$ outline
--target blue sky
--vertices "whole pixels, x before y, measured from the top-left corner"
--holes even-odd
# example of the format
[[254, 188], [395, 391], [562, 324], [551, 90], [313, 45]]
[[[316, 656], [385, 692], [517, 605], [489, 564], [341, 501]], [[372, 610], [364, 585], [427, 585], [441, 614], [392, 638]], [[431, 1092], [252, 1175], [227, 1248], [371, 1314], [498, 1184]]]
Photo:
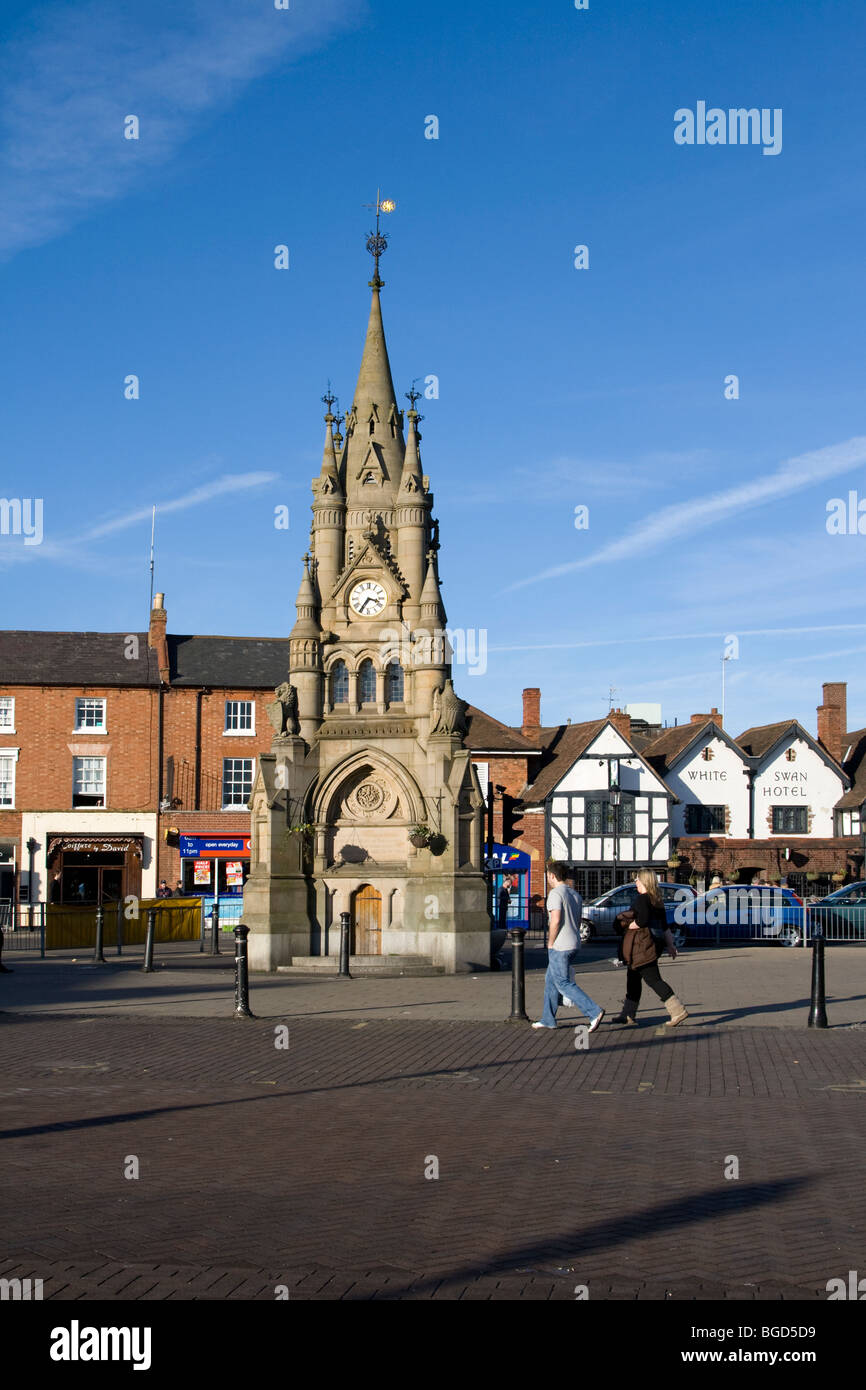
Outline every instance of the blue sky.
[[[647, 3], [450, 3], [408, 7], [397, 0], [293, 0], [287, 12], [264, 0], [151, 0], [147, 6], [5, 0], [0, 85], [1, 496], [44, 499], [43, 544], [0, 535], [3, 626], [128, 631], [146, 624], [151, 504], [158, 504], [156, 579], [174, 632], [286, 635], [290, 629], [323, 437], [321, 396], [330, 378], [344, 408], [351, 403], [368, 311], [371, 263], [363, 247], [377, 186], [397, 202], [382, 270], [384, 315], [397, 392], [435, 373], [440, 397], [423, 401], [422, 452], [441, 522], [443, 592], [451, 626], [487, 630], [487, 672], [454, 671], [460, 693], [508, 722], [519, 722], [522, 686], [541, 686], [544, 722], [599, 717], [610, 704], [658, 700], [669, 722], [719, 703], [724, 636], [739, 637], [739, 658], [728, 663], [728, 728], [796, 716], [813, 729], [822, 680], [848, 680], [850, 727], [866, 724], [865, 536], [827, 534], [827, 501], [866, 493], [863, 248], [864, 11], [858, 0], [792, 5], [789, 0]], [[759, 146], [676, 145], [673, 113], [697, 106], [782, 108], [782, 152], [766, 157]], [[290, 246], [290, 270], [274, 270], [273, 247]], [[121, 138], [128, 113], [141, 120], [139, 141]], [[124, 400], [124, 377], [140, 376], [140, 400]], [[290, 507], [289, 531], [273, 528], [277, 505]], [[575, 245], [589, 246], [589, 269], [574, 269]], [[739, 400], [724, 399], [727, 375], [739, 376]], [[439, 140], [424, 139], [429, 114], [439, 117]], [[589, 507], [589, 529], [574, 528], [579, 505]]]

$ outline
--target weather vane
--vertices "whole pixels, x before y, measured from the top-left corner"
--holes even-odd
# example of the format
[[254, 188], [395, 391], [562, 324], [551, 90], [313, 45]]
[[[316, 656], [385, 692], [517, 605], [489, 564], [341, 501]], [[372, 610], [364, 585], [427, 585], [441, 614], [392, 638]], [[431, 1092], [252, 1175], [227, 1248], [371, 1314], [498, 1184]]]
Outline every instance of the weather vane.
[[380, 200], [380, 190], [377, 189], [377, 198], [375, 204], [362, 205], [376, 212], [376, 227], [375, 232], [370, 231], [366, 243], [366, 248], [375, 259], [375, 272], [373, 284], [378, 286], [382, 283], [379, 276], [379, 261], [381, 256], [388, 247], [388, 235], [380, 229], [380, 213], [391, 213], [397, 205], [392, 199]]
[[413, 380], [410, 391], [404, 394], [406, 399], [410, 399], [410, 418], [414, 418], [417, 424], [421, 422], [424, 417], [419, 414], [416, 409], [416, 403], [421, 397], [422, 393], [416, 390], [415, 383], [419, 378]]
[[328, 412], [326, 419], [333, 419], [332, 410], [333, 404], [337, 401], [337, 397], [332, 392], [330, 380], [329, 379], [326, 394], [321, 398], [322, 402], [326, 404], [328, 408]]

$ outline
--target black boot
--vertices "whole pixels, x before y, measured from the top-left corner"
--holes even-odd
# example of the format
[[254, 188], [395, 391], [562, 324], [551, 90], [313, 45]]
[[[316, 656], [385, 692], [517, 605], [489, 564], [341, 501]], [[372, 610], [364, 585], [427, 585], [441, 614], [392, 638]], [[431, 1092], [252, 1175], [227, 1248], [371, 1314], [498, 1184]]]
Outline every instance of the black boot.
[[635, 1025], [636, 1019], [637, 1003], [626, 997], [623, 1001], [621, 1010], [619, 1014], [610, 1018], [612, 1023]]

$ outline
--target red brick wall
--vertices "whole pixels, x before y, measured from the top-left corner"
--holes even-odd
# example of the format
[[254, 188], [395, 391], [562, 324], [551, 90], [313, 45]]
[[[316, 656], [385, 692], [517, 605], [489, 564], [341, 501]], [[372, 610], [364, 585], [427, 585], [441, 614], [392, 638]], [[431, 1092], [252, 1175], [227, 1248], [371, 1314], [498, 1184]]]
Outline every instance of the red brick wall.
[[[16, 811], [67, 811], [72, 809], [73, 779], [72, 745], [84, 755], [107, 757], [106, 810], [146, 811], [156, 809], [157, 787], [156, 743], [156, 708], [154, 692], [145, 688], [81, 687], [7, 687], [7, 691], [15, 698], [15, 733], [1, 736], [3, 744], [20, 748], [16, 771]], [[78, 695], [106, 699], [106, 734], [75, 733], [75, 700]]]

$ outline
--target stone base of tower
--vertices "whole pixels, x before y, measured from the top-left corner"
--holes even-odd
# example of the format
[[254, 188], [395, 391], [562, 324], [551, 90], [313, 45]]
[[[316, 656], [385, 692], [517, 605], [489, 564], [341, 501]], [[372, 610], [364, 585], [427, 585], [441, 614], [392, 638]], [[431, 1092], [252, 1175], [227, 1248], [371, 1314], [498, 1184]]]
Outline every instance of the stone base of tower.
[[[294, 956], [310, 955], [314, 934], [311, 930], [311, 886], [305, 879], [300, 877], [285, 878], [251, 875], [244, 887], [242, 920], [249, 927], [248, 952], [249, 969], [256, 971], [275, 971], [278, 966], [290, 965]], [[314, 893], [312, 899], [313, 913], [315, 900]]]
[[[384, 964], [388, 957], [421, 957], [448, 973], [477, 973], [490, 968], [490, 926], [486, 906], [486, 887], [483, 877], [476, 872], [453, 875], [432, 875], [402, 880], [405, 903], [401, 923], [383, 927], [380, 958]], [[323, 924], [315, 879], [297, 877], [251, 876], [244, 888], [243, 920], [249, 928], [248, 953], [251, 971], [274, 972], [280, 967], [291, 966], [296, 958], [332, 960], [336, 972], [339, 952], [339, 919]]]

